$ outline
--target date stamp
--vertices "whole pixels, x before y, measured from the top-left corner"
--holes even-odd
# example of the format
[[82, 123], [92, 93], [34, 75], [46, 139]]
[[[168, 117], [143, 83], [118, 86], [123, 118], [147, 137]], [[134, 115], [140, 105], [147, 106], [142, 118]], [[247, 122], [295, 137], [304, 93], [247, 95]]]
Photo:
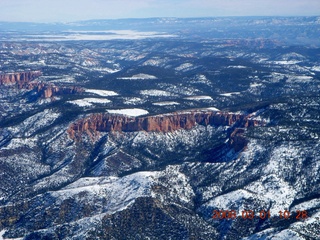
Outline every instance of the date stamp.
[[[212, 218], [216, 220], [228, 219], [230, 220], [240, 218], [246, 220], [252, 220], [256, 218], [261, 219], [267, 219], [271, 218], [270, 210], [262, 210], [258, 211], [248, 210], [244, 210], [239, 213], [238, 214], [236, 210], [213, 210], [213, 213]], [[291, 212], [287, 210], [285, 210], [277, 212], [279, 214], [271, 217], [277, 217], [281, 219], [290, 220], [288, 219], [304, 220], [308, 218], [308, 212], [305, 210], [298, 210], [294, 212]]]

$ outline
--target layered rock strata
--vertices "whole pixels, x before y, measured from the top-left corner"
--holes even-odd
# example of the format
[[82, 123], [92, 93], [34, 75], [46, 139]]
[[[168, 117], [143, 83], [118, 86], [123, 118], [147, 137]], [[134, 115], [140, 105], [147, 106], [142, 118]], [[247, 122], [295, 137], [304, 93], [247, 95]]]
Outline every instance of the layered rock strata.
[[229, 126], [234, 125], [238, 128], [248, 128], [246, 127], [261, 125], [261, 122], [252, 119], [248, 116], [243, 114], [217, 111], [202, 111], [198, 111], [180, 112], [169, 114], [141, 117], [130, 117], [122, 115], [104, 114], [93, 114], [86, 118], [81, 119], [69, 126], [68, 133], [71, 138], [76, 140], [81, 138], [82, 134], [86, 133], [90, 136], [96, 136], [98, 132], [102, 131], [103, 132], [133, 132], [137, 131], [156, 132], [170, 132], [185, 128], [187, 130], [192, 128], [198, 124], [206, 126], [208, 125], [225, 126]]
[[0, 74], [0, 85], [18, 85], [19, 88], [21, 88], [25, 85], [26, 85], [31, 81], [41, 76], [41, 72], [39, 71], [29, 71], [27, 72], [9, 73]]
[[57, 95], [69, 94], [73, 94], [80, 93], [84, 92], [83, 88], [76, 86], [56, 86], [51, 84], [39, 83], [38, 82], [36, 90], [43, 98], [50, 98]]
[[20, 89], [34, 90], [43, 98], [49, 98], [53, 97], [57, 95], [70, 94], [80, 93], [85, 91], [81, 87], [75, 86], [58, 86], [48, 83], [41, 82], [37, 81], [32, 81], [41, 76], [41, 71], [30, 71], [28, 72], [10, 73], [4, 74], [0, 74], [0, 85], [12, 85], [16, 86]]

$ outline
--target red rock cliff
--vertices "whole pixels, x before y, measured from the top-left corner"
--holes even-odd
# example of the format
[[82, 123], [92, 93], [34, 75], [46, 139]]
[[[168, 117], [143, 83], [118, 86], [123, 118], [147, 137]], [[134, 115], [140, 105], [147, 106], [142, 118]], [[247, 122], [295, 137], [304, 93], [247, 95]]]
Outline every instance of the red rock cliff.
[[84, 91], [81, 87], [75, 86], [56, 86], [52, 84], [42, 83], [38, 83], [36, 89], [37, 92], [44, 98], [50, 98], [57, 95], [70, 94], [72, 94], [84, 92]]
[[36, 81], [30, 82], [42, 75], [40, 71], [30, 71], [28, 72], [12, 73], [4, 74], [0, 74], [0, 85], [12, 85], [16, 86], [20, 89], [25, 88], [23, 89], [35, 90], [39, 93], [41, 97], [46, 98], [50, 98], [57, 95], [70, 94], [80, 93], [84, 91], [81, 87], [75, 86], [56, 86], [50, 83], [38, 82]]
[[206, 111], [198, 111], [194, 111], [168, 114], [143, 117], [129, 117], [121, 115], [103, 114], [95, 114], [83, 119], [81, 119], [69, 126], [68, 133], [71, 139], [78, 139], [83, 133], [87, 133], [90, 136], [95, 136], [98, 131], [110, 132], [114, 131], [127, 132], [141, 131], [154, 132], [170, 132], [181, 129], [190, 129], [198, 124], [206, 126], [208, 125], [225, 126], [230, 126], [236, 123], [237, 127], [248, 127], [262, 124], [255, 120], [251, 120], [247, 115], [226, 112]]
[[9, 73], [4, 74], [0, 74], [0, 85], [18, 85], [19, 88], [22, 88], [23, 85], [25, 85], [31, 81], [35, 79], [41, 75], [41, 72], [39, 71], [29, 71], [27, 72]]

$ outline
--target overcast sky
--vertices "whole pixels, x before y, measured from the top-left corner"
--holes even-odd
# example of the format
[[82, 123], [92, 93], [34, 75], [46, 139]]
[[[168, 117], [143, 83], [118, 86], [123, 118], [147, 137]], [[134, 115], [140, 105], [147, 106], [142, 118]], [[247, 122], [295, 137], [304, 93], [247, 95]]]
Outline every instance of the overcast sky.
[[56, 22], [95, 19], [134, 18], [161, 17], [204, 17], [227, 16], [309, 16], [320, 15], [320, 0], [0, 0], [0, 6], [1, 12], [0, 17], [0, 21]]

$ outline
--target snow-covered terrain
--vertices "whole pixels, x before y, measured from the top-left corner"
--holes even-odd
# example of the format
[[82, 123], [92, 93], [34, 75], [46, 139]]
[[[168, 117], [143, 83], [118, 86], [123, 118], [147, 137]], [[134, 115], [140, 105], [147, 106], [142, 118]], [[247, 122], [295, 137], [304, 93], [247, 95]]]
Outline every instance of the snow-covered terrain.
[[[163, 18], [85, 21], [53, 24], [1, 23], [0, 68], [0, 239], [183, 239], [219, 239], [223, 240], [256, 239], [297, 239], [301, 240], [320, 239], [320, 203], [319, 192], [320, 180], [319, 55], [319, 17], [227, 17], [223, 18]], [[236, 210], [238, 219], [213, 219], [213, 210]], [[245, 210], [254, 210], [256, 218], [248, 220], [240, 218]], [[270, 211], [270, 218], [259, 219], [260, 210]], [[278, 215], [286, 210], [291, 214], [290, 219], [283, 219]], [[296, 219], [296, 211], [304, 211], [306, 218]], [[158, 131], [149, 131], [154, 125]]]
[[220, 94], [222, 96], [229, 97], [235, 95], [242, 94], [239, 92], [232, 92], [228, 93], [224, 93]]
[[140, 94], [150, 96], [175, 96], [171, 93], [166, 91], [153, 89], [151, 90], [142, 90], [141, 89]]
[[157, 102], [153, 103], [153, 105], [160, 106], [176, 105], [180, 105], [179, 104], [178, 102], [170, 101], [166, 101], [162, 102]]
[[190, 100], [197, 100], [195, 101], [200, 100], [213, 100], [212, 97], [208, 96], [190, 96], [183, 99]]
[[106, 110], [108, 113], [124, 115], [135, 117], [137, 116], [146, 115], [149, 113], [147, 110], [136, 108], [133, 108], [129, 109], [120, 109], [110, 110]]
[[82, 107], [92, 106], [94, 104], [106, 104], [111, 102], [110, 100], [103, 98], [85, 98], [81, 99], [71, 101], [68, 101], [68, 103], [74, 104], [79, 106]]
[[152, 80], [157, 79], [157, 77], [152, 75], [140, 73], [141, 74], [137, 74], [130, 77], [123, 77], [117, 79], [128, 80]]
[[107, 97], [108, 96], [117, 96], [118, 94], [116, 92], [112, 91], [105, 90], [93, 89], [85, 89], [86, 92], [95, 94], [101, 96]]
[[106, 205], [102, 206], [105, 210], [106, 213], [111, 214], [123, 210], [133, 203], [138, 197], [149, 196], [151, 195], [151, 187], [154, 183], [154, 179], [157, 173], [155, 172], [140, 172], [121, 178], [114, 177], [106, 178], [82, 178], [75, 182], [67, 186], [60, 191], [52, 192], [52, 196], [58, 198], [58, 201], [62, 201], [65, 199], [72, 198], [81, 193], [85, 193], [85, 199], [80, 200], [86, 201], [90, 201], [103, 198], [108, 200], [107, 201]]

